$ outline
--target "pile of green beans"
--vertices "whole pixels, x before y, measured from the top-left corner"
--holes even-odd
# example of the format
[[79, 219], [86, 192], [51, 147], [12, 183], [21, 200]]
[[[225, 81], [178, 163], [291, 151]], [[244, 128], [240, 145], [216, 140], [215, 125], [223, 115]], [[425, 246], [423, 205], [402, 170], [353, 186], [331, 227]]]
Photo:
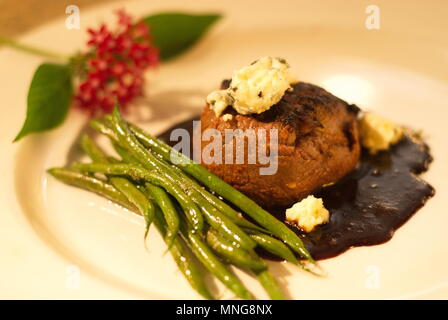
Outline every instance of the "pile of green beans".
[[[175, 151], [162, 142], [154, 138], [137, 127], [129, 124], [123, 118], [116, 107], [113, 113], [90, 123], [93, 129], [109, 137], [115, 150], [121, 159], [109, 156], [98, 147], [90, 136], [86, 134], [81, 138], [81, 147], [91, 160], [90, 163], [72, 163], [69, 168], [52, 168], [47, 172], [63, 182], [101, 195], [143, 216], [146, 224], [145, 239], [153, 223], [166, 243], [169, 251], [180, 270], [192, 287], [207, 300], [215, 298], [204, 281], [204, 269], [220, 281], [239, 298], [250, 299], [255, 298], [235, 274], [229, 266], [235, 266], [252, 274], [261, 284], [271, 299], [285, 299], [281, 289], [268, 269], [268, 264], [256, 253], [262, 250], [299, 266], [303, 267], [305, 262], [315, 264], [299, 238], [282, 223], [258, 206], [251, 200], [199, 165], [186, 158], [179, 164], [171, 163], [170, 154]], [[221, 199], [223, 198], [242, 210], [242, 214]], [[245, 215], [251, 217], [256, 223], [246, 220]], [[298, 259], [293, 251], [297, 253], [302, 260]], [[183, 157], [180, 153], [176, 157]]]

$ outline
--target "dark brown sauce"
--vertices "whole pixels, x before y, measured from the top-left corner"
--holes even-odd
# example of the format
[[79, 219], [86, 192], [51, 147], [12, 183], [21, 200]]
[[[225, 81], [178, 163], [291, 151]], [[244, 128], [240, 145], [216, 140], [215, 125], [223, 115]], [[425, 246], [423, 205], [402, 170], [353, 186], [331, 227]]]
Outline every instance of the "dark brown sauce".
[[[307, 248], [315, 259], [323, 259], [333, 257], [355, 246], [363, 246], [380, 244], [390, 240], [396, 230], [406, 222], [434, 193], [434, 188], [417, 176], [427, 170], [432, 160], [428, 146], [417, 139], [406, 136], [389, 150], [372, 156], [364, 149], [358, 168], [338, 183], [314, 193], [316, 197], [322, 198], [326, 208], [330, 211], [331, 217], [328, 223], [317, 227], [310, 233], [305, 233], [293, 225], [286, 224], [302, 238]], [[163, 140], [170, 144], [170, 132], [177, 128], [183, 128], [192, 133], [192, 120], [199, 119], [196, 117], [175, 125], [159, 136]], [[285, 208], [280, 208], [271, 212], [284, 222]]]

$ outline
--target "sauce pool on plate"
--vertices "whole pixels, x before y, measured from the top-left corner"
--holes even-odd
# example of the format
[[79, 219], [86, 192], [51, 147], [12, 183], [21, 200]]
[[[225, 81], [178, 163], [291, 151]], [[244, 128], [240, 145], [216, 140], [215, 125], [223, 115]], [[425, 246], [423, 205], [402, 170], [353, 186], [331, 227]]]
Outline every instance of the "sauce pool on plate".
[[[285, 220], [285, 208], [268, 209], [271, 213], [286, 224], [302, 238], [305, 245], [315, 259], [323, 259], [336, 256], [352, 247], [374, 245], [383, 243], [391, 239], [395, 231], [417, 212], [435, 192], [433, 187], [417, 176], [426, 171], [432, 160], [428, 146], [418, 138], [406, 135], [402, 140], [388, 150], [372, 155], [363, 150], [359, 165], [354, 171], [333, 185], [322, 189], [314, 193], [315, 197], [322, 198], [326, 208], [330, 211], [330, 222], [316, 227], [311, 233], [305, 233]], [[162, 140], [171, 145], [176, 144], [169, 139], [171, 131], [178, 128], [186, 129], [192, 137], [193, 126], [192, 121], [199, 117], [194, 118], [174, 125], [159, 136]]]

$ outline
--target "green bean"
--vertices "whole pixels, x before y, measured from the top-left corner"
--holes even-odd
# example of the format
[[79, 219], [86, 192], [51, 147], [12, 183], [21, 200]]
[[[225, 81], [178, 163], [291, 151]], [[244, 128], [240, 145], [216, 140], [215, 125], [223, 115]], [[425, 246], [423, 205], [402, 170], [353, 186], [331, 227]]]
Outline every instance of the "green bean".
[[108, 163], [108, 160], [106, 155], [101, 151], [88, 134], [83, 134], [81, 138], [81, 146], [83, 150], [94, 162], [107, 163]]
[[[113, 186], [126, 196], [129, 201], [140, 211], [145, 219], [146, 224], [146, 228], [145, 237], [154, 218], [154, 205], [146, 197], [143, 193], [128, 180], [124, 178], [120, 177], [110, 177], [110, 181]], [[110, 162], [109, 158], [103, 152], [87, 134], [84, 134], [81, 140], [81, 145], [84, 151], [89, 155], [92, 160], [100, 163], [109, 164]]]
[[217, 230], [230, 241], [236, 243], [245, 249], [253, 249], [256, 245], [255, 241], [250, 238], [246, 233], [235, 224], [226, 216], [220, 212], [214, 207], [208, 203], [203, 199], [197, 200], [196, 195], [192, 195], [192, 199], [196, 200], [200, 205], [202, 211], [207, 221], [211, 226]]
[[273, 276], [269, 271], [270, 270], [265, 270], [256, 274], [256, 276], [259, 281], [262, 285], [267, 293], [272, 300], [284, 300], [286, 299], [276, 280]]
[[126, 196], [126, 197], [141, 213], [145, 220], [146, 224], [145, 239], [148, 233], [149, 228], [154, 218], [155, 208], [152, 202], [148, 200], [146, 196], [130, 181], [124, 178], [112, 177], [111, 176], [110, 180], [113, 186]]
[[[148, 161], [151, 163], [147, 167], [156, 168], [162, 172], [164, 172], [166, 176], [172, 180], [181, 180], [180, 186], [194, 199], [196, 203], [201, 205], [201, 211], [206, 217], [209, 223], [229, 234], [232, 236], [234, 240], [241, 242], [241, 245], [250, 248], [255, 247], [255, 243], [231, 221], [230, 221], [217, 210], [205, 204], [202, 200], [204, 197], [205, 193], [203, 189], [193, 183], [193, 181], [186, 177], [182, 171], [176, 173], [171, 166], [154, 156], [148, 152], [145, 157], [139, 147], [137, 152], [128, 156], [129, 160], [140, 157], [143, 161], [139, 161], [144, 164]], [[108, 124], [114, 124], [123, 131], [127, 130], [118, 112], [114, 112], [114, 116], [108, 120]], [[139, 143], [136, 139], [132, 139], [131, 134], [126, 135], [126, 137], [131, 140], [134, 146]], [[250, 222], [243, 224], [248, 227], [254, 227]], [[222, 221], [227, 221], [227, 224], [222, 224]], [[227, 206], [228, 210], [233, 210], [228, 206]], [[122, 155], [125, 150], [121, 150]], [[208, 197], [209, 201], [212, 197]], [[221, 208], [225, 207], [221, 204]]]
[[298, 260], [291, 250], [281, 241], [275, 238], [260, 232], [250, 229], [245, 229], [248, 233], [251, 238], [256, 241], [261, 248], [274, 255], [301, 267], [304, 270], [316, 276], [322, 277], [326, 277], [326, 272], [321, 268], [319, 264], [309, 263], [306, 261]]
[[268, 235], [250, 229], [246, 229], [252, 239], [263, 249], [272, 254], [285, 260], [295, 264], [299, 264], [298, 260], [287, 246], [281, 241]]
[[204, 281], [203, 273], [200, 269], [198, 265], [185, 247], [181, 239], [177, 236], [171, 239], [159, 208], [157, 206], [154, 222], [162, 237], [168, 246], [169, 250], [175, 261], [178, 267], [194, 289], [206, 299], [214, 299], [213, 295], [209, 291]]
[[202, 197], [215, 207], [221, 212], [231, 219], [235, 224], [241, 227], [245, 227], [263, 232], [267, 232], [264, 229], [252, 223], [245, 219], [242, 215], [227, 204], [223, 201], [211, 193], [201, 186], [194, 180], [185, 174], [180, 168], [173, 165], [165, 162], [179, 177], [185, 180], [190, 183], [189, 185], [202, 195]]
[[[110, 184], [94, 177], [86, 175], [80, 172], [69, 169], [59, 168], [53, 168], [48, 170], [51, 175], [65, 183], [103, 196], [114, 202], [135, 212], [141, 214], [138, 210], [123, 194]], [[196, 262], [192, 258], [180, 239], [175, 238], [169, 250], [181, 272], [193, 288], [206, 299], [213, 299], [212, 295], [205, 284], [203, 278], [203, 273]], [[164, 227], [163, 220], [157, 213], [159, 209], [157, 208], [154, 222], [158, 230], [161, 234], [164, 240], [167, 241], [166, 234], [166, 228]]]
[[[223, 201], [217, 197], [206, 190], [195, 181], [188, 176], [178, 167], [160, 159], [159, 161], [164, 163], [168, 167], [172, 170], [181, 178], [185, 180], [197, 191], [201, 193], [202, 196], [220, 211], [227, 215], [235, 223], [240, 226], [258, 230], [262, 232], [267, 231], [260, 227], [248, 221], [239, 213]], [[124, 159], [125, 156], [128, 162], [133, 162], [131, 157], [129, 157], [129, 153], [126, 157], [126, 151], [118, 146], [117, 151]]]
[[67, 184], [96, 193], [110, 200], [114, 201], [123, 206], [126, 206], [129, 200], [119, 191], [114, 187], [105, 181], [102, 180], [95, 177], [85, 175], [85, 174], [77, 170], [62, 168], [51, 168], [47, 172], [59, 180]]
[[185, 212], [188, 219], [194, 225], [196, 221], [191, 209], [193, 206], [197, 208], [196, 203], [200, 206], [202, 212], [206, 218], [208, 223], [221, 232], [231, 241], [235, 241], [245, 248], [250, 249], [254, 248], [256, 244], [251, 238], [228, 218], [202, 198], [193, 189], [191, 194], [186, 195], [179, 186], [171, 183], [166, 179], [153, 171], [148, 171], [138, 165], [126, 164], [121, 164], [107, 165], [95, 163], [89, 164], [74, 163], [73, 167], [85, 171], [95, 173], [103, 173], [109, 175], [128, 175], [134, 180], [144, 180], [160, 186], [177, 199]]
[[229, 241], [238, 243], [242, 247], [246, 249], [251, 249], [255, 248], [256, 244], [249, 236], [228, 217], [222, 213], [218, 210], [203, 197], [202, 198], [202, 194], [193, 188], [185, 188], [184, 190], [187, 194], [200, 208], [202, 212], [208, 223], [226, 237]]
[[[189, 184], [194, 190], [190, 188], [185, 188], [186, 193], [191, 196], [192, 200], [200, 206], [202, 211], [208, 222], [218, 230], [220, 230], [228, 237], [230, 241], [237, 241], [242, 246], [248, 249], [251, 249], [255, 247], [255, 243], [244, 233], [232, 219], [222, 213], [213, 206], [213, 203], [207, 204], [205, 196], [208, 192], [196, 184], [197, 188], [194, 188], [194, 184], [192, 180], [192, 184]], [[115, 144], [115, 149], [123, 159], [130, 163], [135, 163], [136, 161], [127, 151]], [[240, 219], [236, 219], [241, 223], [247, 221], [242, 224], [252, 229], [256, 229], [256, 226], [241, 217]], [[181, 169], [165, 163], [176, 171]], [[180, 176], [180, 179], [190, 180], [189, 178]], [[199, 192], [198, 189], [200, 189], [204, 192]], [[188, 184], [187, 180], [184, 184]], [[184, 175], [183, 171], [181, 175]]]
[[[167, 237], [172, 240], [177, 235], [179, 228], [179, 218], [176, 210], [173, 205], [169, 196], [164, 189], [149, 183], [145, 183], [146, 191], [150, 193], [161, 209], [164, 215], [165, 220], [167, 224], [168, 231], [167, 232], [168, 236]], [[137, 163], [137, 161], [125, 150], [115, 143], [113, 143], [114, 148], [123, 160], [128, 163]], [[168, 244], [172, 243], [168, 240]]]
[[196, 232], [190, 230], [186, 230], [186, 227], [181, 224], [181, 232], [185, 240], [189, 245], [194, 254], [203, 265], [217, 278], [238, 297], [244, 299], [253, 299], [252, 295], [239, 279], [219, 260]]
[[92, 163], [88, 164], [80, 163], [74, 163], [73, 167], [80, 170], [95, 173], [102, 173], [108, 175], [125, 175], [130, 177], [134, 180], [143, 180], [159, 186], [163, 188], [174, 197], [175, 197], [185, 211], [187, 217], [192, 224], [194, 226], [198, 224], [196, 211], [200, 211], [195, 203], [186, 195], [180, 187], [175, 184], [173, 184], [164, 177], [156, 172], [146, 170], [138, 165], [124, 164], [108, 164]]
[[112, 142], [113, 146], [115, 150], [119, 155], [125, 163], [134, 164], [139, 164], [139, 162], [133, 157], [124, 149], [114, 142]]
[[107, 156], [106, 158], [107, 158], [108, 163], [114, 164], [118, 164], [123, 162], [111, 156]]
[[166, 160], [171, 162], [171, 152], [176, 159], [177, 159], [179, 163], [176, 163], [177, 166], [182, 167], [189, 164], [193, 162], [193, 161], [181, 153], [176, 150], [172, 148], [161, 140], [154, 137], [149, 134], [142, 129], [130, 123], [129, 125], [132, 131], [141, 142], [147, 147], [151, 149], [156, 151]]
[[[129, 155], [137, 160], [140, 158], [140, 162], [147, 165], [147, 167], [155, 168], [175, 183], [177, 182], [181, 188], [191, 196], [195, 203], [200, 205], [201, 211], [211, 224], [225, 233], [230, 237], [232, 241], [236, 240], [243, 246], [247, 248], [251, 248], [255, 247], [255, 242], [249, 237], [237, 226], [230, 220], [213, 207], [206, 204], [203, 200], [204, 197], [198, 189], [190, 179], [173, 171], [171, 166], [155, 156], [150, 152], [142, 147], [130, 131], [128, 134], [122, 134], [129, 143], [118, 143], [119, 147], [124, 147], [128, 151], [132, 150], [134, 146], [138, 146], [136, 150]], [[119, 136], [121, 132], [128, 130], [127, 125], [122, 119], [116, 108], [112, 118], [107, 118], [107, 125], [115, 125], [115, 131]]]
[[[122, 141], [129, 141], [117, 144], [129, 151], [130, 156], [138, 160], [147, 167], [159, 170], [166, 177], [179, 185], [193, 200], [200, 208], [207, 220], [211, 225], [225, 234], [229, 237], [231, 241], [236, 241], [242, 246], [250, 249], [255, 247], [255, 242], [226, 216], [222, 214], [212, 206], [208, 205], [204, 198], [194, 185], [191, 180], [181, 175], [176, 174], [169, 165], [159, 159], [141, 145], [129, 130], [126, 123], [122, 119], [117, 109], [115, 109], [112, 118], [108, 118], [111, 125], [115, 125], [114, 132], [123, 137]], [[195, 213], [186, 211], [188, 217], [193, 217], [197, 219], [202, 216]], [[204, 222], [196, 220], [193, 226], [200, 230], [202, 229], [198, 226]], [[184, 210], [192, 210], [184, 207]]]
[[281, 239], [302, 257], [315, 264], [314, 260], [304, 246], [302, 241], [296, 234], [280, 221], [259, 206], [251, 199], [240, 192], [215, 175], [210, 172], [204, 167], [194, 162], [190, 159], [170, 147], [163, 142], [151, 136], [135, 126], [131, 126], [132, 130], [140, 141], [145, 145], [161, 155], [165, 160], [170, 161], [171, 153], [178, 159], [181, 159], [180, 163], [176, 165], [202, 183], [211, 190], [215, 191], [218, 194], [241, 209], [254, 220], [273, 234]]
[[[184, 189], [201, 208], [201, 210], [209, 223], [210, 224], [217, 229], [222, 231], [232, 241], [237, 241], [242, 246], [248, 249], [251, 249], [255, 247], [255, 243], [236, 225], [234, 225], [234, 220], [225, 216], [218, 210], [212, 206], [218, 202], [214, 201], [209, 201], [211, 206], [207, 204], [204, 200], [211, 200], [213, 196], [188, 177], [178, 168], [167, 163], [163, 164], [178, 174], [179, 179], [183, 179], [184, 184], [180, 184], [182, 186], [188, 185], [191, 188], [185, 187]], [[134, 164], [137, 161], [129, 153], [118, 145], [114, 144], [115, 148], [118, 154], [126, 161]], [[259, 228], [241, 217], [239, 215], [236, 220], [248, 228], [259, 229]], [[234, 211], [235, 216], [239, 214], [221, 201], [223, 205], [218, 208], [224, 208], [224, 204], [228, 209]], [[162, 164], [164, 162], [160, 160]]]
[[[266, 231], [259, 227], [243, 218], [241, 214], [235, 211], [235, 210], [218, 198], [210, 193], [189, 177], [179, 168], [174, 165], [164, 162], [166, 166], [168, 166], [181, 178], [189, 181], [191, 186], [197, 190], [203, 197], [219, 210], [225, 214], [235, 223], [239, 226], [250, 228], [255, 230]], [[129, 163], [138, 163], [138, 161], [133, 157], [124, 149], [115, 143], [114, 142], [114, 147], [117, 152], [122, 158], [124, 160]], [[164, 161], [161, 158], [160, 161]]]
[[[202, 212], [208, 223], [231, 241], [238, 243], [242, 247], [246, 249], [253, 249], [257, 244], [230, 219], [230, 218], [223, 214], [204, 198], [201, 193], [188, 182], [189, 178], [182, 181], [185, 183], [179, 185], [184, 186], [184, 190], [191, 199], [200, 207]], [[179, 175], [179, 179], [184, 179], [180, 175]]]
[[230, 243], [220, 236], [218, 233], [211, 229], [209, 229], [207, 233], [207, 242], [214, 251], [219, 255], [233, 264], [254, 273], [259, 282], [260, 282], [268, 294], [273, 299], [285, 299], [282, 292], [274, 278], [267, 269], [267, 264], [252, 251], [247, 251]]
[[[266, 231], [261, 228], [246, 220], [237, 212], [228, 205], [207, 191], [185, 174], [182, 170], [175, 166], [165, 162], [165, 165], [169, 166], [174, 172], [178, 174], [179, 178], [187, 182], [185, 183], [192, 182], [188, 185], [196, 190], [196, 192], [199, 192], [202, 197], [209, 202], [228, 217], [233, 222], [238, 226], [243, 226], [255, 230]], [[130, 163], [136, 163], [137, 161], [125, 150], [116, 144], [114, 144], [115, 149], [122, 159]], [[198, 197], [194, 198], [198, 200]], [[253, 244], [250, 245], [253, 247]], [[210, 210], [206, 211], [209, 212]]]
[[179, 217], [175, 207], [174, 207], [172, 202], [165, 190], [161, 188], [150, 183], [146, 183], [145, 186], [148, 192], [156, 202], [162, 211], [167, 225], [167, 242], [169, 248], [179, 231]]
[[90, 125], [94, 130], [107, 136], [113, 140], [113, 141], [117, 141], [118, 139], [117, 135], [115, 133], [111, 128], [104, 124], [101, 120], [97, 119], [94, 119], [90, 121]]
[[237, 266], [251, 270], [255, 272], [259, 272], [267, 269], [266, 263], [261, 259], [252, 251], [248, 251], [244, 249], [234, 245], [221, 236], [219, 233], [212, 229], [208, 229], [206, 237], [207, 242], [212, 249], [219, 255], [233, 264]]
[[[190, 183], [190, 186], [196, 189], [196, 191], [200, 192], [202, 196], [220, 211], [226, 215], [235, 223], [239, 226], [249, 228], [263, 232], [267, 232], [264, 229], [248, 221], [239, 213], [232, 208], [230, 206], [214, 195], [213, 195], [202, 187], [195, 181], [186, 175], [181, 169], [176, 166], [165, 162], [165, 165], [169, 167], [181, 178], [185, 180]], [[132, 157], [123, 153], [127, 152], [122, 148], [118, 146], [117, 151], [122, 157], [124, 159], [126, 158], [128, 162], [132, 162]], [[103, 129], [102, 132], [107, 132], [107, 129]], [[161, 159], [158, 161], [162, 161]]]
[[[147, 169], [153, 169], [157, 170], [167, 179], [171, 180], [171, 184], [173, 187], [176, 183], [180, 183], [172, 173], [162, 166], [160, 164], [157, 157], [148, 150], [144, 148], [130, 130], [126, 122], [122, 118], [116, 106], [110, 120], [112, 126], [112, 130], [115, 134], [117, 144], [126, 150]], [[188, 209], [189, 213], [188, 214], [192, 219], [193, 227], [199, 231], [203, 229], [203, 219], [200, 209], [195, 205], [191, 205]]]

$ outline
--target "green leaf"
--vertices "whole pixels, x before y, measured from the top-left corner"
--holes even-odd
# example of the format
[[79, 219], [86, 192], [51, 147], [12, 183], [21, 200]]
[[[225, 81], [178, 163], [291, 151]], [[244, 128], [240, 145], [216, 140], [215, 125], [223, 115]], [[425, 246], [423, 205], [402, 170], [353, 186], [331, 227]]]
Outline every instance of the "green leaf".
[[39, 66], [34, 75], [28, 92], [27, 103], [27, 113], [25, 122], [21, 130], [14, 140], [14, 142], [31, 133], [45, 131], [56, 127], [63, 122], [67, 114], [73, 90], [72, 88], [71, 69], [67, 65], [44, 63]]
[[218, 14], [207, 14], [199, 15], [179, 13], [161, 13], [146, 17], [143, 20], [149, 25], [154, 44], [159, 49], [161, 60], [167, 60], [181, 53], [190, 47], [199, 40], [209, 27], [222, 16]]

